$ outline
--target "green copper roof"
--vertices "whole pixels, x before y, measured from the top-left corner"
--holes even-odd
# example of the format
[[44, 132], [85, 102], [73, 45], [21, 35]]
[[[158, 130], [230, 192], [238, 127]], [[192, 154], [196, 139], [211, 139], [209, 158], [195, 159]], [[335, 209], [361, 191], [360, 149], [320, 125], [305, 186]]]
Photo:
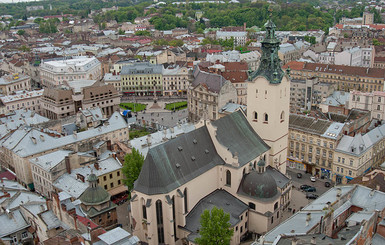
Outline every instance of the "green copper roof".
[[98, 185], [97, 184], [97, 177], [95, 174], [91, 173], [88, 178], [90, 185], [79, 198], [83, 204], [88, 205], [98, 205], [106, 202], [110, 200], [110, 196], [108, 192], [103, 188]]
[[279, 58], [278, 53], [280, 42], [276, 37], [275, 32], [276, 26], [270, 18], [265, 25], [266, 30], [266, 34], [264, 39], [261, 44], [262, 44], [262, 51], [261, 62], [258, 70], [249, 74], [249, 80], [251, 81], [258, 76], [262, 76], [266, 78], [270, 83], [275, 84], [280, 84], [285, 72], [281, 68], [281, 61]]

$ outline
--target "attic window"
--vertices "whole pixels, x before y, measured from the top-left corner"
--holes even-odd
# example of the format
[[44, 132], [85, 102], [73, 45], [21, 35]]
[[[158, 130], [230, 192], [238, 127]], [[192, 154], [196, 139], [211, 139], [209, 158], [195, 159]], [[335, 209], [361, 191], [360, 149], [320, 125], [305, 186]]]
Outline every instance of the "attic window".
[[180, 146], [178, 146], [178, 150], [181, 151], [184, 149]]
[[194, 144], [197, 144], [197, 140], [195, 138], [193, 141]]
[[191, 158], [192, 161], [195, 161], [196, 158], [193, 156]]
[[209, 152], [209, 150], [206, 149], [205, 152], [207, 155]]

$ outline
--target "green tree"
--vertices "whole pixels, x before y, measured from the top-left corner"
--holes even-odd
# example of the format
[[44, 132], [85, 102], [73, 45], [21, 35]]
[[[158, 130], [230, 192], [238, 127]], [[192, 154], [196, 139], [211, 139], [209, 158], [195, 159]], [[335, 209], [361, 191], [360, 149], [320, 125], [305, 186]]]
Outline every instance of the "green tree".
[[139, 151], [134, 148], [133, 147], [132, 153], [126, 155], [124, 160], [124, 164], [122, 170], [123, 173], [125, 177], [125, 179], [123, 179], [123, 183], [128, 186], [128, 189], [132, 191], [133, 187], [135, 181], [138, 177], [140, 173], [144, 160], [143, 156]]
[[120, 35], [124, 35], [125, 33], [125, 31], [121, 29], [119, 29], [118, 34]]
[[143, 31], [136, 31], [135, 34], [137, 36], [151, 36], [151, 33], [149, 31], [145, 30]]
[[199, 233], [200, 237], [196, 238], [195, 242], [200, 245], [225, 245], [229, 244], [234, 231], [231, 228], [230, 219], [230, 215], [222, 210], [217, 208], [218, 207], [213, 207], [212, 211], [206, 210], [202, 213], [200, 222], [201, 226]]
[[23, 45], [18, 49], [21, 50], [23, 52], [29, 52], [30, 50], [30, 48], [25, 45]]
[[17, 33], [17, 35], [21, 35], [20, 36], [25, 34], [25, 30], [18, 30]]

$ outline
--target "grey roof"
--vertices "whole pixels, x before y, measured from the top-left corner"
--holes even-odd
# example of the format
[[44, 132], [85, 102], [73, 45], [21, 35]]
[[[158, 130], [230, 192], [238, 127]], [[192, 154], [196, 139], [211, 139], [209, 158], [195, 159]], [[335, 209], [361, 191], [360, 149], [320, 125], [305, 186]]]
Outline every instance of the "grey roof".
[[304, 132], [308, 132], [313, 134], [322, 135], [326, 132], [332, 123], [332, 122], [326, 120], [313, 118], [314, 117], [303, 116], [305, 115], [290, 114], [289, 117], [289, 128], [299, 130]]
[[127, 75], [146, 74], [162, 74], [163, 66], [161, 65], [156, 65], [146, 62], [142, 62], [144, 63], [134, 63], [127, 65], [125, 65], [123, 66], [120, 74], [123, 75]]
[[[3, 146], [13, 151], [21, 157], [25, 157], [50, 150], [65, 146], [71, 144], [89, 139], [96, 136], [112, 132], [120, 129], [127, 128], [127, 124], [120, 114], [117, 110], [108, 120], [108, 125], [104, 125], [100, 127], [87, 130], [76, 134], [76, 137], [73, 135], [66, 136], [58, 138], [55, 138], [48, 135], [35, 129], [27, 128], [17, 130], [9, 137], [2, 143]], [[36, 145], [33, 141], [33, 137], [36, 141]]]
[[0, 238], [2, 238], [6, 236], [17, 232], [27, 228], [30, 226], [26, 221], [20, 211], [21, 210], [16, 210], [12, 212], [12, 218], [9, 218], [7, 214], [5, 213], [1, 214], [0, 217]]
[[370, 244], [375, 245], [381, 245], [385, 244], [385, 238], [380, 235], [377, 233], [373, 236], [372, 241], [372, 243]]
[[47, 171], [48, 171], [51, 169], [56, 166], [65, 159], [65, 157], [69, 155], [72, 151], [63, 150], [59, 150], [51, 153], [46, 154], [36, 158], [30, 159], [30, 162], [42, 168]]
[[212, 208], [216, 207], [223, 210], [226, 213], [230, 214], [230, 222], [232, 228], [240, 222], [240, 216], [248, 209], [248, 205], [247, 205], [226, 191], [222, 189], [217, 189], [205, 197], [200, 200], [189, 213], [186, 217], [186, 224], [184, 228], [188, 230], [193, 234], [188, 235], [189, 240], [194, 241], [197, 236], [200, 236], [195, 232], [200, 229], [201, 225], [200, 224], [201, 214], [206, 210], [212, 210]]
[[47, 229], [52, 229], [56, 228], [61, 227], [61, 222], [53, 212], [52, 210], [48, 210], [48, 211], [41, 213], [41, 217], [42, 219], [45, 223], [47, 225]]
[[345, 124], [343, 123], [336, 122], [332, 122], [330, 125], [322, 135], [322, 137], [324, 137], [332, 139], [338, 139], [336, 138], [340, 135]]
[[286, 185], [290, 183], [290, 179], [285, 175], [281, 173], [281, 172], [274, 168], [270, 166], [267, 166], [266, 168], [266, 172], [267, 172], [273, 177], [276, 182], [277, 186], [282, 189], [285, 188]]
[[217, 140], [224, 146], [228, 148], [230, 152], [234, 155], [237, 153], [239, 157], [238, 160], [241, 167], [248, 163], [270, 149], [270, 148], [260, 137], [254, 130], [249, 123], [244, 115], [242, 111], [237, 111], [231, 114], [212, 122], [213, 126], [217, 127], [216, 136]]
[[[150, 149], [144, 161], [142, 169], [138, 178], [134, 185], [134, 190], [150, 195], [157, 194], [167, 193], [177, 188], [217, 165], [226, 163], [218, 156], [206, 126], [204, 126], [160, 145]], [[197, 143], [192, 143], [195, 139]]]
[[349, 99], [350, 93], [345, 92], [341, 91], [334, 91], [332, 95], [326, 98], [327, 99], [320, 104], [323, 104], [333, 106], [338, 106], [345, 105], [348, 100], [349, 102]]
[[243, 195], [248, 197], [262, 201], [266, 201], [270, 202], [271, 200], [275, 200], [281, 195], [278, 191], [275, 179], [266, 171], [261, 173], [255, 171], [251, 171], [247, 174], [243, 175], [241, 182], [238, 189], [237, 194]]
[[53, 184], [54, 187], [65, 192], [75, 198], [79, 198], [82, 193], [87, 189], [88, 185], [88, 184], [74, 178], [67, 173], [65, 173], [57, 179], [55, 181]]
[[130, 238], [131, 234], [128, 232], [119, 227], [117, 227], [103, 234], [98, 236], [98, 238], [103, 242], [100, 244], [116, 245], [114, 244], [125, 245], [131, 245], [135, 244], [139, 241], [136, 236], [134, 236]]
[[220, 113], [224, 113], [222, 112], [228, 113], [232, 113], [236, 111], [237, 110], [241, 109], [245, 111], [246, 111], [247, 107], [247, 106], [239, 104], [229, 102], [221, 108], [219, 110]]
[[198, 66], [196, 66], [194, 72], [194, 78], [195, 78], [192, 83], [192, 86], [195, 87], [199, 85], [201, 85], [206, 86], [208, 90], [214, 92], [218, 93], [225, 84], [227, 80], [222, 76], [214, 73], [210, 73], [203, 71], [200, 70]]
[[364, 153], [365, 152], [377, 142], [385, 137], [385, 124], [380, 126], [373, 129], [364, 135], [358, 134], [357, 133], [354, 137], [345, 135], [342, 137], [337, 147], [336, 146], [336, 151], [341, 152], [352, 155], [358, 156]]

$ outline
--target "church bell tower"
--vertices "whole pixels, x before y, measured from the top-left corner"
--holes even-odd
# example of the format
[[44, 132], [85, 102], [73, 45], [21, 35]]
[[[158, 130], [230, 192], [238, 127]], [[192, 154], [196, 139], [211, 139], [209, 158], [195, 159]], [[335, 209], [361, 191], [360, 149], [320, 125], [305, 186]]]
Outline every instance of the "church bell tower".
[[281, 62], [279, 58], [278, 53], [280, 43], [275, 34], [276, 26], [272, 21], [270, 12], [270, 18], [265, 25], [266, 33], [264, 40], [262, 42], [262, 52], [260, 66], [256, 71], [249, 74], [249, 81], [247, 91], [247, 116], [250, 123], [254, 129], [260, 136], [271, 148], [269, 152], [269, 156], [266, 160], [267, 164], [276, 168], [283, 173], [286, 173], [286, 165], [287, 155], [289, 115], [290, 91], [290, 83], [289, 76], [281, 69]]

